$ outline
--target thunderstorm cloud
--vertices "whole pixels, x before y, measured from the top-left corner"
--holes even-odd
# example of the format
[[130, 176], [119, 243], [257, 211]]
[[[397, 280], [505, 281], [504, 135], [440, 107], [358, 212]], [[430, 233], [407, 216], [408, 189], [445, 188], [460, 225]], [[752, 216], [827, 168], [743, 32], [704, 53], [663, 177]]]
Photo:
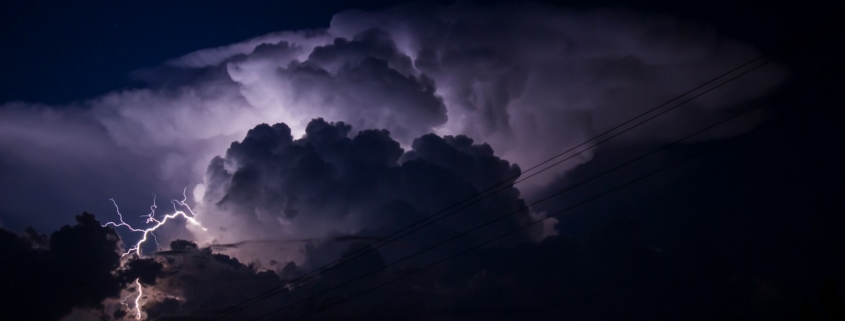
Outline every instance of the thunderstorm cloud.
[[[374, 242], [501, 182], [515, 182], [525, 169], [762, 54], [752, 46], [723, 37], [710, 28], [665, 16], [619, 9], [573, 10], [531, 3], [482, 6], [462, 2], [450, 6], [409, 4], [372, 12], [354, 10], [336, 13], [327, 29], [281, 31], [226, 46], [201, 50], [132, 72], [146, 86], [116, 91], [61, 107], [14, 101], [0, 107], [0, 173], [4, 178], [0, 215], [24, 222], [33, 211], [56, 215], [95, 209], [101, 222], [113, 220], [110, 196], [131, 208], [145, 208], [149, 192], [185, 192], [204, 230], [177, 219], [143, 249], [146, 259], [120, 255], [139, 236], [116, 226], [126, 241], [86, 213], [48, 237], [29, 229], [22, 236], [0, 228], [0, 260], [15, 268], [0, 275], [13, 297], [0, 301], [4, 320], [52, 320], [68, 318], [136, 319], [138, 311], [148, 320], [199, 320], [273, 288], [281, 292], [238, 313], [233, 319], [253, 317], [290, 304], [272, 317], [294, 318], [354, 297], [360, 292], [401, 276], [405, 278], [364, 299], [309, 319], [491, 320], [506, 319], [558, 320], [563, 314], [573, 319], [621, 320], [632, 314], [650, 319], [710, 320], [742, 309], [754, 292], [753, 280], [719, 265], [728, 260], [709, 251], [705, 227], [690, 226], [674, 254], [662, 255], [635, 221], [610, 219], [597, 222], [582, 240], [564, 237], [558, 219], [550, 219], [490, 244], [489, 239], [546, 217], [556, 206], [529, 207], [526, 199], [563, 186], [593, 170], [594, 159], [604, 161], [625, 154], [621, 151], [591, 150], [520, 186], [506, 188], [486, 200], [378, 249]], [[722, 118], [728, 111], [775, 91], [788, 75], [785, 66], [772, 64], [654, 121], [655, 127], [619, 137], [616, 147], [667, 143], [694, 124]], [[408, 260], [401, 259], [499, 217], [495, 223]], [[430, 263], [484, 243], [474, 254], [423, 270]], [[744, 129], [730, 128], [696, 137], [701, 142], [733, 136]], [[325, 266], [339, 267], [294, 285], [289, 282]], [[18, 311], [12, 307], [37, 299], [44, 307], [36, 311]], [[697, 269], [693, 257], [718, 262], [719, 269]], [[325, 295], [314, 296], [367, 273], [368, 277]], [[52, 220], [32, 223], [43, 230], [58, 228]], [[336, 262], [347, 253], [367, 253], [353, 260]], [[131, 224], [143, 225], [143, 219], [126, 215]]]
[[[450, 6], [406, 5], [375, 12], [353, 10], [335, 14], [328, 29], [274, 33], [228, 46], [201, 50], [133, 74], [149, 84], [143, 88], [122, 90], [66, 106], [50, 106], [24, 102], [9, 102], [0, 111], [0, 147], [7, 156], [2, 170], [8, 184], [23, 186], [2, 195], [8, 218], [21, 220], [31, 208], [18, 204], [33, 203], [38, 211], [58, 211], [19, 192], [33, 187], [59, 198], [65, 208], [81, 212], [96, 204], [98, 212], [109, 210], [103, 194], [139, 208], [138, 195], [178, 191], [189, 185], [189, 195], [202, 180], [208, 162], [258, 123], [286, 123], [295, 139], [304, 134], [306, 125], [314, 118], [347, 123], [356, 130], [387, 129], [405, 150], [422, 134], [463, 135], [490, 145], [504, 158], [526, 168], [736, 66], [760, 54], [751, 46], [719, 36], [713, 29], [663, 16], [616, 9], [572, 10], [531, 3], [490, 6], [457, 4]], [[658, 120], [660, 131], [637, 132], [619, 138], [652, 142], [665, 140], [692, 123], [721, 116], [725, 109], [775, 89], [785, 75], [784, 67], [774, 66], [739, 79], [729, 89], [717, 90]], [[558, 174], [592, 158], [589, 151], [555, 169]], [[70, 187], [84, 179], [100, 183], [85, 191]], [[525, 183], [541, 186], [555, 177], [548, 175]], [[46, 228], [56, 228], [55, 223], [38, 222]]]

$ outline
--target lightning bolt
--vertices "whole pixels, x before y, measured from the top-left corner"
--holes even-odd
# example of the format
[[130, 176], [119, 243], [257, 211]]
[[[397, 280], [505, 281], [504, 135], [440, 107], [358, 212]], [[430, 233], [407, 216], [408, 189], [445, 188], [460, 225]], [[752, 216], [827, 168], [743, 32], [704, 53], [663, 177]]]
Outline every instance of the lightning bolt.
[[138, 288], [138, 295], [135, 301], [136, 319], [140, 320], [142, 317], [142, 313], [139, 302], [141, 298], [143, 295], [142, 287], [138, 279], [137, 278], [135, 282]]
[[[142, 238], [134, 245], [125, 252], [122, 256], [126, 256], [134, 252], [135, 255], [140, 258], [141, 254], [140, 250], [142, 245], [147, 241], [149, 235], [152, 235], [157, 245], [158, 245], [157, 237], [152, 233], [165, 224], [169, 219], [173, 219], [180, 216], [185, 218], [189, 223], [197, 226], [206, 231], [207, 229], [200, 224], [196, 219], [196, 214], [187, 203], [186, 188], [182, 192], [183, 200], [172, 199], [171, 202], [174, 208], [174, 213], [165, 215], [160, 220], [155, 217], [157, 208], [156, 201], [156, 195], [154, 194], [153, 204], [150, 207], [151, 213], [141, 216], [147, 218], [145, 223], [155, 223], [153, 226], [145, 229], [136, 228], [125, 222], [122, 214], [116, 202], [113, 198], [110, 200], [114, 205], [119, 218], [119, 223], [110, 221], [102, 226], [126, 227], [133, 232], [142, 233]], [[180, 207], [186, 209], [187, 212], [179, 209]]]
[[[125, 297], [121, 301], [124, 306], [128, 308], [129, 306], [127, 302], [126, 301], [134, 294], [130, 293]], [[138, 280], [140, 279], [136, 279], [136, 283]]]
[[153, 193], [153, 203], [150, 207], [150, 213], [146, 215], [142, 215], [141, 217], [147, 217], [146, 223], [150, 223], [156, 221], [154, 217], [155, 215], [155, 211], [157, 207], [156, 203], [157, 195]]
[[[136, 312], [136, 319], [140, 320], [142, 318], [140, 306], [140, 299], [143, 295], [143, 291], [138, 277], [135, 281], [137, 288], [137, 296], [133, 303], [135, 303], [134, 308]], [[124, 297], [121, 302], [129, 310], [129, 305], [126, 301], [135, 294], [131, 293]]]
[[[135, 244], [123, 253], [122, 257], [133, 253], [139, 258], [142, 256], [141, 247], [148, 239], [148, 235], [152, 235], [157, 246], [159, 246], [157, 238], [153, 232], [166, 223], [169, 219], [173, 219], [180, 216], [185, 218], [188, 222], [201, 228], [202, 230], [207, 231], [196, 219], [196, 214], [187, 203], [186, 188], [182, 192], [183, 198], [182, 200], [171, 199], [174, 209], [173, 213], [164, 215], [161, 219], [156, 218], [156, 208], [157, 210], [156, 200], [157, 196], [153, 193], [153, 203], [150, 207], [150, 214], [140, 216], [146, 218], [145, 224], [155, 223], [153, 226], [145, 229], [136, 228], [125, 222], [119, 207], [114, 199], [109, 199], [114, 204], [120, 223], [111, 221], [104, 224], [101, 226], [125, 227], [133, 232], [142, 233], [142, 238]], [[143, 290], [138, 278], [134, 281], [137, 287], [137, 295], [135, 302], [136, 319], [140, 320], [142, 317], [142, 312], [140, 306], [140, 300], [143, 295]], [[131, 294], [123, 299], [123, 303], [128, 306], [125, 301], [133, 295]], [[188, 211], [180, 210], [181, 208]]]

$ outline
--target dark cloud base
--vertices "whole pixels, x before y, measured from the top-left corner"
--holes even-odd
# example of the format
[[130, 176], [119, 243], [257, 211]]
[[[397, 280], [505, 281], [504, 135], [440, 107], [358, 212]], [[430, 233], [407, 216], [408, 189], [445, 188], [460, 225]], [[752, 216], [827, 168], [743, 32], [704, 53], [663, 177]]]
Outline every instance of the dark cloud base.
[[[689, 213], [675, 211], [679, 203], [694, 204], [705, 197], [727, 192], [688, 185], [720, 178], [694, 164], [680, 170], [695, 178], [686, 183], [667, 177], [560, 218], [557, 230], [563, 236], [550, 236], [536, 243], [529, 233], [491, 245], [423, 271], [417, 270], [440, 257], [467, 248], [523, 223], [519, 219], [414, 261], [384, 268], [402, 254], [413, 252], [415, 247], [433, 243], [523, 202], [516, 188], [490, 203], [498, 204], [464, 214], [469, 216], [421, 231], [402, 246], [380, 248], [306, 282], [301, 282], [226, 319], [248, 319], [296, 302], [268, 319], [287, 320], [329, 307], [392, 279], [414, 275], [304, 319], [309, 320], [766, 320], [835, 320], [843, 314], [843, 300], [837, 292], [841, 261], [824, 256], [830, 243], [824, 238], [841, 219], [832, 214], [837, 206], [820, 207], [818, 215], [806, 217], [809, 222], [825, 222], [814, 234], [801, 232], [807, 226], [788, 215], [800, 209], [785, 208], [766, 223], [770, 232], [754, 234], [762, 239], [738, 238], [740, 226], [754, 226], [741, 217], [712, 213], [718, 206], [703, 204]], [[284, 124], [258, 126], [209, 167], [211, 191], [221, 209], [233, 208], [255, 228], [267, 225], [261, 216], [246, 217], [264, 211], [291, 220], [328, 216], [332, 220], [358, 215], [368, 223], [356, 230], [327, 239], [302, 239], [306, 262], [248, 263], [183, 240], [171, 242], [170, 249], [147, 259], [121, 262], [118, 235], [88, 214], [79, 215], [75, 226], [66, 226], [47, 237], [29, 229], [21, 236], [0, 229], [0, 254], [4, 292], [13, 294], [0, 302], [4, 320], [56, 320], [76, 309], [102, 311], [104, 298], [118, 299], [122, 288], [132, 288], [136, 278], [144, 285], [143, 311], [148, 320], [200, 320], [273, 288], [280, 288], [315, 267], [371, 244], [372, 235], [382, 235], [442, 207], [430, 201], [441, 198], [443, 186], [460, 187], [445, 194], [472, 193], [498, 179], [520, 173], [518, 168], [496, 157], [490, 146], [474, 144], [469, 138], [428, 135], [416, 139], [410, 151], [403, 151], [387, 131], [364, 130], [352, 136], [349, 125], [314, 120], [304, 138], [295, 141]], [[793, 130], [768, 134], [735, 148], [775, 142], [783, 151], [761, 155], [773, 163], [738, 163], [739, 168], [722, 174], [734, 178], [778, 168], [791, 161], [781, 154], [819, 146], [802, 146], [800, 138], [831, 134], [822, 126], [807, 135]], [[580, 166], [549, 188], [558, 188], [587, 177], [627, 155], [636, 154], [636, 146], [611, 146], [596, 155], [594, 162]], [[781, 254], [761, 252], [742, 259], [739, 253], [767, 243]], [[697, 149], [694, 143], [661, 154], [657, 162]], [[580, 194], [575, 194], [535, 210], [551, 210], [577, 201]], [[309, 298], [378, 268], [378, 273], [314, 298]], [[102, 319], [134, 320], [133, 311], [118, 309]], [[792, 221], [797, 231], [777, 234], [774, 221]], [[779, 237], [792, 241], [805, 236], [807, 244], [799, 249], [779, 245]], [[808, 184], [798, 176], [790, 181], [769, 184], [774, 191], [792, 184]], [[688, 191], [683, 195], [658, 196], [654, 190]], [[823, 162], [813, 170], [817, 174], [831, 168], [831, 163]], [[309, 201], [311, 195], [331, 200], [330, 204]], [[378, 187], [398, 181], [417, 183], [383, 188]], [[806, 196], [823, 204], [828, 195]], [[715, 164], [731, 150], [705, 161]], [[841, 116], [827, 114], [827, 122], [835, 123]], [[808, 259], [800, 264], [786, 262], [801, 257]], [[289, 208], [283, 200], [300, 200]], [[411, 189], [425, 181], [430, 185]]]
[[[268, 319], [288, 320], [331, 306], [323, 313], [306, 316], [306, 320], [514, 320], [715, 320], [819, 319], [834, 320], [843, 312], [843, 302], [835, 290], [842, 275], [825, 265], [842, 263], [816, 256], [806, 267], [791, 266], [783, 259], [800, 254], [784, 250], [784, 255], [742, 260], [737, 255], [759, 243], [728, 237], [718, 223], [730, 215], [702, 215], [719, 206], [704, 205], [692, 212], [677, 212], [678, 204], [700, 202], [694, 195], [713, 193], [677, 182], [669, 176], [562, 217], [557, 229], [562, 236], [550, 236], [537, 243], [525, 235], [500, 242], [417, 273], [418, 268], [522, 224], [518, 220], [408, 263], [384, 268], [398, 257], [397, 253], [412, 253], [414, 245], [430, 244], [479, 223], [472, 220], [459, 220], [412, 237], [411, 247], [384, 247], [304, 282], [231, 316], [235, 319], [254, 317], [294, 303]], [[354, 201], [379, 199], [383, 202], [362, 202], [374, 211], [368, 226], [351, 235], [374, 235], [403, 226], [401, 216], [431, 214], [424, 196], [439, 189], [437, 178], [428, 182], [434, 185], [412, 191], [422, 200], [407, 197], [402, 188], [379, 188], [394, 172], [414, 173], [451, 173], [452, 179], [440, 181], [457, 186], [468, 184], [468, 193], [519, 170], [498, 159], [477, 156], [494, 154], [488, 145], [474, 145], [468, 138], [427, 135], [416, 140], [411, 150], [403, 153], [386, 131], [362, 131], [348, 139], [351, 128], [343, 124], [314, 120], [302, 140], [292, 140], [285, 125], [259, 125], [241, 142], [233, 144], [225, 158], [212, 162], [209, 173], [220, 178], [220, 206], [246, 205], [277, 206], [278, 215], [293, 216], [277, 203], [228, 196], [264, 195], [263, 200], [279, 200], [291, 196], [276, 187], [297, 181], [295, 192], [333, 195], [330, 207], [313, 204], [296, 208], [295, 218], [324, 214], [335, 205], [349, 210], [354, 202], [344, 196], [355, 195]], [[303, 247], [308, 261], [301, 265], [290, 262], [271, 271], [202, 249], [169, 261], [165, 271], [179, 271], [164, 278], [158, 284], [179, 284], [169, 290], [185, 301], [164, 300], [145, 307], [161, 320], [197, 320], [272, 288], [279, 287], [328, 261], [366, 246], [370, 243], [314, 242]], [[595, 161], [581, 166], [548, 188], [557, 189], [638, 152], [636, 146], [612, 146], [597, 155]], [[331, 307], [371, 288], [413, 272], [412, 276], [335, 307]], [[694, 144], [660, 154], [655, 162], [665, 161], [700, 147]], [[578, 192], [538, 210], [552, 210], [575, 202], [585, 195]], [[360, 178], [368, 176], [370, 189], [337, 193], [348, 186], [361, 186]], [[282, 175], [287, 169], [299, 175], [320, 173], [322, 178], [302, 180]], [[375, 270], [379, 272], [325, 294], [320, 293]], [[654, 190], [698, 191], [661, 198]], [[773, 141], [796, 133], [786, 131], [761, 138]], [[523, 204], [515, 189], [504, 204]], [[495, 206], [474, 214], [485, 217], [495, 216]], [[759, 235], [776, 245], [777, 235], [763, 233]], [[227, 171], [222, 165], [228, 161], [239, 165]], [[622, 173], [608, 180], [624, 179], [634, 173]], [[369, 195], [369, 191], [382, 191], [379, 198]], [[302, 185], [329, 180], [333, 184]], [[764, 261], [776, 264], [768, 268], [759, 266]], [[254, 207], [238, 213], [256, 213]], [[804, 246], [807, 255], [816, 251]], [[708, 179], [691, 179], [689, 184]], [[489, 181], [491, 173], [500, 173]]]
[[39, 234], [29, 227], [22, 236], [0, 228], [0, 282], [3, 286], [4, 297], [0, 302], [0, 320], [57, 320], [71, 312], [73, 308], [99, 310], [104, 308], [102, 302], [108, 298], [118, 298], [121, 290], [136, 279], [147, 285], [154, 285], [163, 265], [149, 259], [133, 260], [122, 266], [119, 248], [120, 240], [114, 229], [102, 227], [92, 214], [85, 213], [76, 216], [77, 224], [73, 226], [65, 226], [48, 236]]

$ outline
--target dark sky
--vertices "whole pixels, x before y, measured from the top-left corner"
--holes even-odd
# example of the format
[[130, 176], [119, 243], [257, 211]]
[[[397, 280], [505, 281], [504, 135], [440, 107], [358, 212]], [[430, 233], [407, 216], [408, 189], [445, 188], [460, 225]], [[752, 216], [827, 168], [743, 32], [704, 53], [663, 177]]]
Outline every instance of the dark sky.
[[[490, 53], [512, 54], [510, 42], [456, 56], [429, 67], [419, 58], [414, 64], [432, 77], [404, 77], [397, 71], [407, 66], [388, 34], [370, 30], [315, 50], [304, 63], [277, 67], [276, 74], [301, 81], [296, 93], [330, 96], [324, 110], [350, 124], [310, 119], [296, 137], [297, 124], [249, 124], [250, 132], [213, 132], [210, 138], [176, 140], [185, 122], [169, 121], [169, 113], [151, 115], [152, 127], [133, 128], [132, 116], [161, 111], [148, 105], [179, 101], [179, 92], [133, 79], [131, 73], [143, 68], [159, 77], [185, 75], [161, 63], [204, 48], [224, 46], [275, 31], [325, 28], [336, 13], [352, 8], [371, 12], [393, 7], [394, 1], [5, 1], [0, 5], [0, 104], [16, 101], [57, 106], [54, 118], [51, 110], [30, 104], [0, 106], [35, 138], [15, 144], [20, 131], [0, 131], [0, 284], [12, 284], [0, 300], [0, 319], [93, 320], [135, 320], [133, 305], [118, 302], [142, 284], [144, 316], [151, 320], [200, 320], [372, 244], [370, 242], [530, 166], [501, 155], [520, 157], [536, 148], [546, 152], [520, 158], [524, 162], [584, 140], [592, 133], [635, 114], [618, 106], [668, 98], [742, 60], [718, 55], [731, 45], [712, 45], [692, 31], [688, 39], [713, 51], [714, 70], [676, 59], [689, 44], [681, 27], [678, 50], [643, 68], [626, 53], [585, 69], [548, 69], [581, 76], [515, 89], [506, 81], [493, 92], [545, 93], [561, 89], [584, 94], [598, 105], [586, 116], [579, 112], [547, 114], [561, 129], [591, 123], [590, 130], [559, 131], [573, 137], [529, 136], [526, 147], [488, 132], [496, 132], [493, 111], [474, 120], [482, 124], [474, 141], [463, 136], [420, 135], [411, 124], [427, 130], [443, 124], [447, 107], [433, 92], [455, 86], [448, 74], [487, 74]], [[448, 320], [845, 320], [845, 135], [841, 75], [841, 21], [813, 30], [836, 13], [823, 2], [782, 3], [769, 1], [555, 1], [562, 8], [629, 10], [648, 23], [648, 11], [712, 27], [719, 39], [734, 39], [763, 51], [800, 39], [814, 42], [798, 47], [775, 62], [783, 70], [732, 83], [728, 92], [596, 148], [592, 155], [543, 182], [510, 189], [464, 213], [337, 266], [342, 267], [256, 304], [225, 321], [253, 317], [289, 304], [297, 303], [270, 318], [295, 318], [339, 303], [312, 320], [357, 319]], [[219, 244], [203, 249], [183, 218], [161, 230], [159, 251], [149, 242], [143, 249], [145, 256], [119, 258], [114, 249], [122, 237], [125, 246], [139, 235], [117, 227], [117, 233], [99, 223], [115, 219], [108, 197], [118, 198], [128, 223], [143, 224], [151, 190], [198, 183], [185, 173], [160, 174], [164, 165], [188, 169], [180, 150], [205, 152], [224, 145], [203, 160], [204, 208], [217, 215], [202, 218]], [[781, 98], [718, 132], [661, 150], [635, 164], [412, 260], [390, 263], [489, 219], [596, 176], [611, 167], [672, 142], [690, 131], [827, 74], [822, 84]], [[418, 270], [429, 263], [530, 221], [534, 214], [545, 216], [704, 150], [708, 152], [629, 187], [557, 216], [556, 235], [537, 240], [543, 229], [530, 229], [429, 269]], [[218, 99], [237, 108], [239, 100], [225, 100], [231, 81], [221, 81], [220, 75], [238, 74], [217, 65], [200, 68], [182, 84], [213, 104]], [[95, 108], [73, 105], [120, 89], [161, 88], [161, 97], [118, 100], [119, 117]], [[389, 118], [380, 128], [358, 132], [372, 114], [355, 114], [369, 104], [413, 105], [410, 118]], [[246, 70], [253, 61], [286, 55], [289, 46], [261, 46], [250, 54], [225, 60]], [[461, 17], [454, 38], [470, 42], [502, 30], [483, 30], [473, 35], [474, 14]], [[347, 302], [358, 293], [410, 273], [411, 277]], [[372, 270], [372, 275], [328, 295], [322, 293]], [[189, 128], [188, 133], [226, 126], [212, 121]], [[157, 200], [160, 214], [172, 209], [163, 195]], [[517, 33], [529, 46], [547, 40]], [[73, 112], [90, 108], [99, 113], [89, 119]], [[543, 107], [545, 96], [527, 102]], [[507, 80], [520, 82], [519, 68]], [[666, 88], [637, 88], [637, 82]]]
[[[347, 9], [377, 9], [392, 5], [396, 1], [246, 1], [237, 5], [224, 1], [25, 1], [12, 0], [1, 3], [0, 41], [6, 49], [0, 52], [4, 72], [0, 75], [0, 102], [19, 100], [49, 103], [65, 103], [85, 99], [116, 89], [139, 85], [128, 76], [133, 70], [156, 65], [166, 60], [198, 49], [225, 45], [274, 31], [325, 27], [334, 13]], [[830, 13], [821, 2], [802, 2], [801, 7], [784, 2], [752, 1], [551, 1], [557, 6], [575, 7], [621, 6], [670, 14], [716, 26], [719, 32], [763, 47], [770, 46], [780, 37], [796, 34], [813, 22]], [[438, 1], [449, 4], [455, 1]]]
[[168, 59], [200, 49], [225, 45], [274, 31], [325, 27], [334, 13], [351, 8], [374, 9], [391, 5], [392, 1], [249, 1], [235, 5], [227, 1], [70, 1], [64, 2], [42, 1], [3, 1], [2, 6], [2, 31], [0, 41], [8, 50], [3, 50], [4, 71], [2, 75], [0, 101], [21, 100], [54, 103], [64, 103], [87, 98], [119, 88], [133, 86], [129, 73], [137, 69], [156, 65]]

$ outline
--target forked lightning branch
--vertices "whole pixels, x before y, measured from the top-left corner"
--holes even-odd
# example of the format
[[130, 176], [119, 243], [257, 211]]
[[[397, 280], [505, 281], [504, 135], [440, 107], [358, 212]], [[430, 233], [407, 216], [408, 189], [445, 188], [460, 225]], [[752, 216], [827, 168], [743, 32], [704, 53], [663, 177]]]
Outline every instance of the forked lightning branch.
[[[150, 234], [158, 246], [157, 238], [154, 233], [157, 229], [163, 226], [169, 220], [180, 216], [185, 218], [189, 223], [197, 226], [203, 230], [208, 230], [196, 220], [196, 214], [186, 202], [187, 197], [183, 188], [183, 200], [172, 199], [171, 202], [174, 208], [174, 213], [164, 215], [161, 219], [157, 218], [155, 212], [157, 208], [155, 194], [153, 194], [153, 203], [150, 207], [150, 213], [140, 217], [146, 217], [145, 223], [149, 224], [152, 223], [152, 226], [144, 229], [134, 227], [124, 221], [123, 215], [114, 199], [109, 199], [114, 205], [119, 219], [119, 223], [113, 222], [106, 222], [103, 226], [125, 227], [133, 232], [142, 233], [141, 239], [122, 254], [122, 258], [133, 253], [139, 258], [143, 257], [141, 250], [143, 244], [147, 241]], [[134, 307], [136, 319], [142, 319], [142, 314], [140, 301], [143, 295], [142, 286], [139, 279], [135, 279], [135, 284], [137, 288], [137, 295], [134, 301]], [[128, 307], [126, 299], [134, 295], [130, 294], [121, 302]]]

